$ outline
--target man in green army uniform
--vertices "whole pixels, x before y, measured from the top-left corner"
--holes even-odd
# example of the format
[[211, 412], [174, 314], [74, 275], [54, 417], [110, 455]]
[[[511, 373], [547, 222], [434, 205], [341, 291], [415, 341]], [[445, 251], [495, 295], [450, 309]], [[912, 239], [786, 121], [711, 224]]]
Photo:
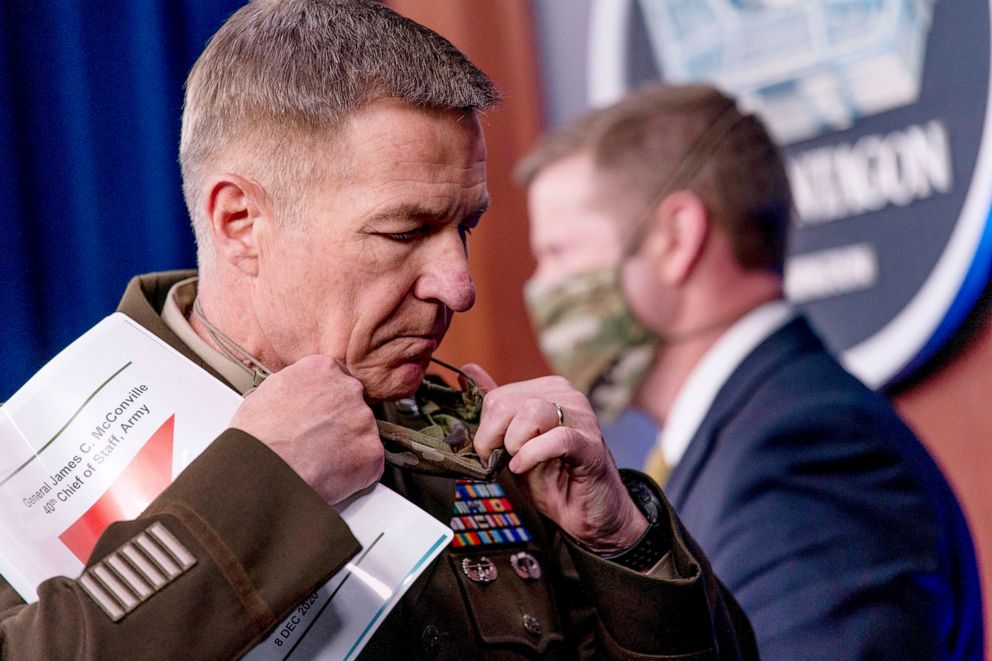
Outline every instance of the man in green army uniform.
[[[188, 78], [180, 154], [186, 196], [198, 242], [200, 271], [142, 276], [131, 281], [119, 309], [247, 397], [227, 430], [135, 521], [116, 523], [104, 534], [80, 579], [55, 578], [39, 587], [39, 603], [25, 606], [6, 584], [0, 584], [0, 647], [5, 658], [227, 658], [244, 654], [360, 548], [332, 506], [378, 480], [455, 529], [455, 541], [416, 581], [362, 652], [364, 658], [742, 658], [756, 655], [749, 625], [649, 479], [616, 471], [587, 399], [558, 376], [498, 387], [480, 367], [467, 366], [464, 376], [486, 394], [470, 448], [457, 422], [450, 429], [466, 466], [398, 431], [424, 402], [411, 401], [454, 314], [471, 308], [475, 295], [466, 259], [466, 239], [487, 206], [486, 150], [477, 114], [498, 101], [491, 82], [443, 38], [371, 1], [259, 0], [235, 13], [213, 38]], [[145, 585], [100, 581], [101, 574], [149, 535], [179, 561], [166, 583]], [[496, 482], [458, 481], [440, 473], [487, 476], [511, 456]], [[475, 517], [497, 505], [502, 517]], [[390, 442], [386, 466], [380, 431]]]

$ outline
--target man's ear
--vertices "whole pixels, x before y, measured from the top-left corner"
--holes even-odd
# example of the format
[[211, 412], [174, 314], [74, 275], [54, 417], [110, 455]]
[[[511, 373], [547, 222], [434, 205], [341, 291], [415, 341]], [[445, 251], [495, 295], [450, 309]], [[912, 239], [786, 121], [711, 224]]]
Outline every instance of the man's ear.
[[703, 253], [710, 229], [710, 221], [707, 208], [699, 197], [690, 191], [678, 191], [667, 196], [657, 207], [653, 226], [646, 236], [644, 250], [649, 252], [653, 262], [657, 266], [659, 279], [671, 286], [679, 286], [686, 282]]
[[205, 201], [205, 212], [210, 225], [212, 238], [217, 255], [247, 275], [256, 276], [258, 271], [258, 254], [257, 233], [263, 224], [271, 221], [271, 207], [264, 189], [256, 183], [236, 174], [226, 173], [216, 176], [210, 183]]

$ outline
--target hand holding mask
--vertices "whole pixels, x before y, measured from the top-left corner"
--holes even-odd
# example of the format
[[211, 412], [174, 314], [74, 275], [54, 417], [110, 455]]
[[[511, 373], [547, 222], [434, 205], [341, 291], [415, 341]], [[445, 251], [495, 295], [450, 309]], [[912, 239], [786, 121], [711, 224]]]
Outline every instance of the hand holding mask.
[[413, 397], [396, 402], [394, 411], [377, 418], [379, 434], [385, 448], [385, 458], [387, 462], [407, 470], [441, 476], [486, 481], [493, 480], [508, 462], [509, 456], [503, 448], [495, 450], [484, 466], [472, 444], [479, 424], [483, 400], [483, 393], [472, 378], [463, 372], [437, 359], [432, 359], [438, 364], [457, 373], [466, 385], [465, 391], [449, 387], [441, 378], [429, 374]]

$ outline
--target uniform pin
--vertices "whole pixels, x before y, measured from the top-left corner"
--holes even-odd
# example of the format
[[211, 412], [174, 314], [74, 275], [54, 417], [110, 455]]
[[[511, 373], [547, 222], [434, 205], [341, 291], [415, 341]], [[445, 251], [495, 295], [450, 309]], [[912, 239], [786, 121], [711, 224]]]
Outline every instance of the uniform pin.
[[521, 579], [528, 580], [536, 580], [541, 578], [542, 572], [540, 564], [534, 556], [527, 552], [520, 552], [510, 556], [510, 563], [514, 571]]
[[498, 573], [495, 565], [488, 557], [482, 556], [477, 558], [473, 557], [467, 557], [462, 560], [462, 569], [466, 576], [474, 582], [481, 583], [488, 583], [496, 580]]
[[523, 614], [522, 620], [525, 630], [534, 635], [541, 635], [543, 629], [539, 620], [535, 617], [529, 614]]

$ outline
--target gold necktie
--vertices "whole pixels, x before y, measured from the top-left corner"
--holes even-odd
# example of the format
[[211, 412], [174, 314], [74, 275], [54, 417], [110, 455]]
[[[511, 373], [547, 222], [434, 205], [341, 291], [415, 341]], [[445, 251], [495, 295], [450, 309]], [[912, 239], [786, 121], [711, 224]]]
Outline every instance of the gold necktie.
[[659, 445], [655, 444], [648, 453], [644, 465], [644, 472], [656, 481], [658, 485], [664, 487], [665, 484], [671, 471], [671, 467], [667, 462]]

